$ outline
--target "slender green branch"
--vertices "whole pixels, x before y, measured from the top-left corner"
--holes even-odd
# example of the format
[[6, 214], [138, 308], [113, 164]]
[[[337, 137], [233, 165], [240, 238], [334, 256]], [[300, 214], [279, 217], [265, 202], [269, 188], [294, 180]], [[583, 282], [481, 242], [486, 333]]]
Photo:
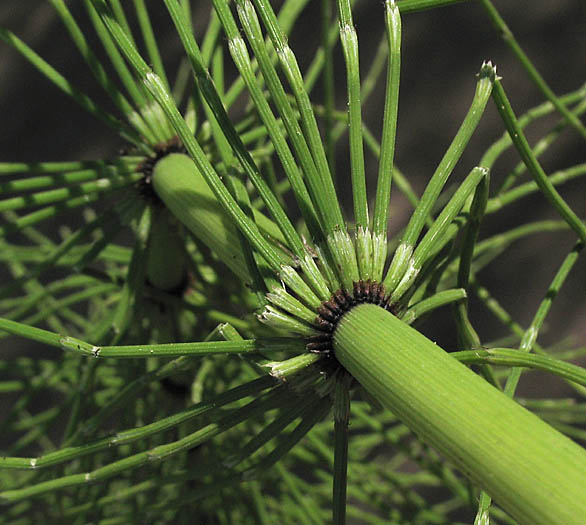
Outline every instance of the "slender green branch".
[[223, 463], [226, 467], [233, 468], [245, 461], [267, 444], [271, 440], [276, 437], [286, 429], [289, 424], [299, 417], [303, 417], [307, 412], [315, 407], [315, 403], [320, 399], [315, 393], [313, 396], [308, 396], [304, 398], [302, 404], [298, 398], [293, 397], [287, 402], [280, 407], [282, 413], [272, 422], [268, 425], [260, 432], [249, 440], [235, 455], [226, 459]]
[[126, 140], [134, 145], [139, 149], [146, 153], [150, 153], [150, 149], [144, 145], [135, 131], [124, 123], [120, 121], [95, 103], [91, 98], [70, 84], [68, 80], [59, 73], [20, 39], [10, 31], [0, 28], [0, 39], [10, 45], [21, 54], [50, 81], [79, 104], [82, 108], [112, 129], [118, 133]]
[[518, 59], [534, 83], [543, 94], [555, 107], [568, 123], [586, 140], [586, 128], [578, 118], [571, 112], [567, 108], [560, 100], [551, 89], [520, 46], [513, 34], [494, 6], [491, 0], [481, 0], [481, 3], [498, 32], [508, 46]]
[[450, 146], [441, 161], [427, 186], [419, 204], [414, 212], [402, 237], [401, 242], [395, 253], [384, 281], [385, 287], [392, 292], [397, 286], [406, 272], [417, 240], [423, 228], [428, 215], [436, 201], [449, 176], [452, 172], [471, 136], [478, 124], [488, 101], [496, 75], [495, 68], [489, 63], [484, 63], [481, 69], [474, 98], [466, 117]]
[[130, 185], [140, 179], [142, 175], [139, 173], [132, 173], [125, 175], [117, 174], [117, 172], [115, 177], [98, 179], [92, 182], [87, 182], [72, 186], [49, 190], [6, 199], [0, 201], [0, 212], [11, 210], [18, 210], [24, 208], [36, 206], [41, 206], [70, 199], [78, 195], [85, 195], [94, 193], [98, 193]]
[[144, 0], [133, 0], [137, 17], [141, 30], [144, 42], [149, 56], [149, 60], [155, 72], [161, 79], [168, 90], [169, 90], [169, 85], [154, 33], [147, 8]]
[[[298, 108], [301, 116], [302, 129], [311, 152], [314, 161], [321, 178], [324, 189], [328, 196], [328, 202], [335, 221], [333, 224], [328, 224], [328, 230], [332, 231], [336, 227], [344, 230], [345, 225], [337, 199], [331, 175], [317, 124], [308, 95], [304, 88], [302, 76], [295, 57], [287, 42], [286, 36], [282, 30], [271, 7], [266, 0], [255, 0], [255, 4], [277, 52], [281, 66], [296, 99]], [[245, 4], [249, 4], [247, 0], [243, 0]]]
[[[101, 42], [108, 56], [122, 83], [137, 107], [141, 108], [145, 106], [147, 102], [146, 96], [141, 86], [136, 84], [133, 77], [118, 50], [113, 40], [94, 7], [91, 0], [84, 0], [84, 5], [97, 35]], [[148, 121], [149, 127], [152, 127], [152, 123]], [[152, 128], [151, 133], [157, 133]]]
[[[183, 12], [175, 0], [165, 0], [166, 5], [173, 19], [189, 58], [200, 89], [204, 97], [210, 106], [224, 134], [246, 173], [254, 184], [273, 218], [279, 226], [291, 248], [298, 257], [303, 258], [305, 254], [302, 241], [289, 219], [280, 205], [276, 197], [261, 176], [258, 169], [243, 144], [238, 134], [231, 123], [223, 107], [222, 102], [205, 68], [200, 51], [194, 39], [182, 17]], [[239, 45], [238, 49], [233, 49], [233, 53], [245, 55], [246, 51], [245, 47]], [[230, 45], [234, 46], [238, 40], [232, 40]], [[246, 62], [246, 56], [242, 58]]]
[[35, 211], [6, 221], [8, 225], [0, 225], [0, 237], [4, 237], [7, 234], [16, 231], [22, 231], [35, 224], [58, 216], [63, 213], [73, 210], [82, 206], [86, 206], [92, 204], [100, 198], [111, 193], [116, 193], [117, 187], [111, 187], [108, 191], [79, 196], [59, 202], [58, 204], [41, 208]]
[[303, 351], [305, 344], [297, 339], [293, 338], [279, 338], [257, 339], [238, 341], [222, 341], [183, 343], [174, 343], [149, 345], [97, 346], [69, 336], [63, 336], [59, 334], [6, 319], [0, 318], [0, 330], [32, 340], [36, 341], [89, 357], [134, 358], [164, 357], [197, 356], [220, 354], [235, 354], [265, 351], [279, 351], [286, 350]]
[[[470, 206], [470, 211], [464, 239], [461, 250], [457, 279], [457, 285], [463, 289], [468, 290], [473, 257], [481, 222], [487, 206], [489, 191], [489, 179], [488, 174], [478, 185], [475, 191], [474, 197]], [[468, 302], [465, 300], [459, 302], [455, 308], [455, 313], [458, 330], [458, 337], [460, 348], [465, 348], [474, 349], [480, 347], [480, 339], [469, 318], [468, 313]], [[489, 371], [486, 366], [483, 371], [486, 376]]]
[[[489, 200], [487, 204], [486, 213], [493, 213], [500, 210], [505, 206], [535, 192], [540, 190], [539, 185], [535, 182], [530, 182], [521, 184], [510, 190], [499, 194]], [[548, 177], [551, 184], [555, 186], [560, 185], [575, 178], [586, 175], [586, 162], [566, 169], [557, 171]]]
[[[348, 119], [350, 143], [350, 164], [353, 200], [354, 204], [354, 217], [357, 228], [367, 229], [369, 225], [363, 146], [361, 129], [362, 125], [360, 89], [360, 74], [358, 44], [358, 39], [351, 14], [350, 0], [338, 0], [340, 36], [346, 67], [348, 103]], [[369, 271], [363, 278], [369, 278]], [[358, 253], [359, 261], [362, 254]]]
[[[288, 146], [282, 130], [273, 114], [265, 97], [258, 84], [244, 43], [229, 10], [222, 3], [217, 3], [216, 8], [229, 40], [229, 48], [234, 61], [248, 88], [251, 96], [279, 157], [302, 213], [313, 235], [317, 235], [320, 230], [312, 203], [294, 158]], [[261, 53], [258, 59], [267, 68], [265, 61], [269, 58], [265, 53]], [[256, 42], [254, 48], [258, 50], [259, 46], [263, 46], [263, 42]], [[301, 251], [297, 256], [302, 256]]]
[[419, 12], [420, 11], [444, 7], [460, 3], [467, 1], [468, 0], [399, 0], [398, 5], [401, 13]]
[[[489, 147], [484, 154], [480, 162], [481, 165], [491, 168], [498, 159], [513, 143], [507, 130], [502, 136]], [[525, 128], [534, 121], [551, 113], [555, 110], [554, 106], [549, 102], [545, 102], [527, 111], [518, 119], [519, 127]], [[586, 111], [586, 85], [559, 98], [565, 103], [569, 105], [576, 102], [580, 102], [572, 111], [578, 115]], [[567, 123], [562, 119], [545, 137], [537, 142], [534, 150], [536, 157], [560, 135], [561, 131], [567, 127]], [[496, 192], [497, 195], [506, 190], [515, 182], [521, 168], [518, 167], [506, 177]], [[526, 169], [525, 165], [521, 162], [522, 169]]]
[[[330, 37], [332, 14], [332, 2], [329, 0], [322, 0], [321, 5], [321, 46], [318, 51], [324, 55], [322, 76], [324, 105], [325, 112], [324, 125], [324, 132], [326, 147], [326, 153], [330, 169], [334, 179], [334, 184], [336, 184], [335, 156], [336, 152], [336, 144], [333, 135], [333, 131], [334, 121], [333, 114], [335, 107], [335, 87], [334, 56], [333, 51], [334, 47], [334, 43]], [[307, 81], [309, 74], [309, 70], [305, 78], [308, 91]]]
[[64, 0], [50, 0], [53, 7], [57, 11], [72, 39], [90, 69], [96, 80], [106, 92], [119, 109], [126, 117], [135, 128], [139, 134], [154, 142], [154, 136], [142, 118], [140, 114], [136, 112], [129, 102], [119, 90], [107, 73], [84, 36], [82, 29], [80, 28], [69, 10]]
[[125, 335], [133, 319], [141, 319], [141, 308], [142, 304], [141, 299], [145, 280], [147, 261], [147, 244], [151, 233], [152, 219], [152, 207], [145, 206], [136, 227], [136, 237], [126, 275], [118, 303], [111, 317], [105, 317], [103, 322], [94, 327], [89, 338], [99, 342], [107, 340], [113, 345]]
[[488, 176], [488, 169], [476, 166], [470, 173], [452, 197], [418, 245], [410, 258], [404, 274], [392, 293], [391, 297], [396, 301], [409, 289], [425, 263], [445, 246], [451, 238], [446, 234], [449, 227], [464, 205], [466, 201], [478, 184]]
[[52, 246], [41, 262], [37, 264], [24, 275], [0, 288], [0, 297], [5, 297], [21, 287], [30, 280], [38, 277], [49, 269], [74, 248], [82, 242], [82, 240], [95, 231], [101, 229], [110, 219], [110, 214], [103, 214], [90, 222], [68, 237], [58, 245]]
[[539, 355], [529, 354], [522, 349], [518, 350], [505, 348], [491, 348], [489, 349], [479, 349], [467, 351], [456, 352], [449, 354], [459, 361], [465, 364], [491, 364], [501, 366], [520, 367], [535, 370], [540, 370], [548, 372], [586, 387], [586, 369], [551, 357]]
[[124, 156], [119, 158], [107, 160], [72, 161], [50, 162], [0, 162], [0, 175], [10, 174], [10, 175], [22, 173], [54, 173], [75, 171], [82, 170], [95, 170], [108, 169], [108, 166], [113, 165], [120, 167], [123, 172], [126, 167], [129, 171], [143, 160], [143, 157], [138, 157]]
[[84, 485], [93, 482], [100, 482], [136, 468], [164, 460], [175, 455], [195, 447], [226, 431], [245, 420], [255, 415], [259, 415], [272, 408], [281, 401], [278, 397], [269, 395], [252, 402], [220, 419], [201, 428], [176, 441], [157, 446], [149, 450], [143, 451], [103, 466], [91, 471], [69, 475], [22, 488], [0, 492], [0, 501], [8, 502], [15, 501], [66, 488]]
[[[288, 34], [291, 30], [298, 17], [299, 17], [309, 0], [285, 0], [278, 14], [278, 19], [284, 32]], [[226, 94], [225, 101], [228, 108], [235, 102], [245, 85], [242, 78], [238, 78], [234, 82]], [[277, 61], [277, 54], [272, 49], [269, 54], [271, 63], [274, 65]], [[317, 56], [312, 63], [315, 65], [316, 74], [319, 74], [320, 68], [324, 66], [318, 63]], [[256, 66], [255, 62], [253, 60], [253, 66]], [[320, 54], [318, 50], [318, 55]]]
[[109, 448], [113, 446], [120, 446], [137, 441], [168, 430], [208, 412], [215, 410], [225, 405], [256, 394], [275, 385], [276, 380], [269, 376], [265, 376], [230, 390], [216, 397], [212, 400], [202, 402], [180, 412], [159, 420], [154, 423], [140, 427], [119, 431], [115, 434], [92, 442], [87, 442], [81, 445], [67, 447], [51, 452], [39, 457], [30, 458], [20, 457], [6, 457], [0, 458], [0, 469], [36, 469], [48, 467], [77, 459]]
[[[540, 330], [551, 307], [552, 303], [576, 262], [582, 249], [584, 248], [584, 243], [578, 242], [566, 257], [560, 266], [549, 287], [542, 302], [540, 304], [530, 325], [523, 335], [519, 350], [525, 352], [530, 352], [538, 336]], [[512, 370], [507, 380], [505, 387], [505, 392], [512, 397], [520, 378], [520, 370]]]
[[316, 401], [305, 406], [301, 421], [293, 431], [288, 435], [265, 457], [256, 464], [242, 473], [243, 480], [255, 479], [277, 462], [292, 448], [328, 413], [331, 408], [331, 404], [329, 399], [318, 399]]
[[221, 180], [198, 143], [194, 138], [189, 128], [176, 107], [170, 95], [166, 90], [159, 79], [152, 71], [140, 56], [116, 21], [112, 18], [104, 0], [92, 0], [110, 31], [127, 58], [151, 94], [160, 105], [209, 186], [226, 212], [249, 241], [261, 254], [276, 274], [280, 271], [281, 261], [274, 249], [261, 237], [255, 224], [239, 207]]
[[[319, 217], [322, 227], [336, 223], [337, 217], [332, 212], [330, 203], [307, 143], [289, 102], [264, 42], [258, 19], [254, 10], [249, 2], [238, 2], [238, 13], [248, 40], [255, 54], [261, 71], [275, 105], [280, 113], [282, 121], [306, 180], [311, 198]], [[322, 228], [313, 226], [315, 222], [310, 215], [305, 216], [308, 223], [312, 228], [311, 232], [318, 240], [321, 236]], [[255, 95], [254, 90], [250, 94]]]
[[461, 288], [450, 290], [446, 290], [439, 292], [428, 298], [420, 301], [407, 309], [401, 316], [402, 321], [408, 324], [414, 323], [417, 319], [438, 308], [447, 304], [460, 301], [467, 298], [467, 294], [465, 290]]
[[389, 52], [388, 57], [385, 102], [383, 117], [383, 127], [379, 161], [378, 178], [373, 222], [374, 252], [373, 256], [374, 260], [373, 276], [375, 280], [382, 280], [387, 254], [387, 236], [389, 207], [394, 167], [394, 159], [400, 78], [401, 20], [396, 4], [392, 1], [386, 1], [385, 6], [386, 33]]
[[333, 524], [343, 524], [346, 520], [346, 504], [348, 457], [348, 444], [349, 432], [348, 428], [350, 415], [350, 407], [349, 384], [351, 380], [351, 376], [343, 373], [336, 381], [334, 405], [334, 448], [333, 503]]
[[586, 226], [583, 222], [568, 205], [559, 194], [539, 163], [533, 154], [525, 136], [515, 116], [509, 101], [499, 80], [497, 79], [494, 86], [493, 95], [496, 105], [515, 146], [533, 178], [545, 196], [563, 218], [583, 241], [586, 242]]

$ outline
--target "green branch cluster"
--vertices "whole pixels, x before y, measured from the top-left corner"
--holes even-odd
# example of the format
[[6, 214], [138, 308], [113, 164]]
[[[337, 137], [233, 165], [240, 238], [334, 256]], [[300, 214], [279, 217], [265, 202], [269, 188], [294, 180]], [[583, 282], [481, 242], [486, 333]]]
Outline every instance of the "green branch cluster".
[[[569, 361], [584, 355], [583, 347], [557, 353], [537, 342], [553, 302], [578, 261], [586, 239], [586, 225], [558, 188], [586, 174], [583, 162], [548, 175], [538, 159], [569, 128], [584, 138], [585, 88], [557, 97], [537, 71], [490, 0], [476, 6], [501, 33], [547, 101], [517, 119], [493, 64], [482, 63], [468, 112], [420, 197], [395, 162], [403, 27], [410, 23], [407, 13], [444, 7], [459, 0], [386, 0], [380, 10], [380, 44], [367, 70], [360, 49], [359, 1], [321, 2], [319, 46], [304, 73], [288, 40], [299, 18], [317, 2], [286, 0], [276, 13], [269, 0], [213, 0], [204, 35], [194, 32], [192, 5], [188, 0], [164, 0], [184, 55], [174, 78], [169, 73], [145, 0], [88, 0], [83, 2], [95, 45], [63, 0], [49, 1], [113, 110], [103, 109], [8, 29], [0, 28], [0, 38], [68, 96], [126, 141], [129, 150], [116, 158], [87, 162], [0, 162], [0, 265], [12, 277], [0, 285], [0, 338], [15, 337], [58, 350], [47, 357], [0, 357], [0, 395], [16, 396], [2, 421], [9, 443], [0, 456], [0, 521], [20, 523], [57, 520], [108, 522], [301, 523], [345, 522], [454, 523], [459, 512], [476, 514], [476, 523], [582, 523], [586, 510], [582, 494], [586, 485], [585, 414], [586, 370]], [[562, 260], [528, 327], [523, 329], [498, 302], [479, 273], [518, 241], [551, 231], [564, 231], [574, 244]], [[485, 236], [482, 224], [535, 191], [542, 193], [559, 219], [512, 226], [496, 236]], [[507, 131], [457, 183], [453, 174], [492, 97]], [[522, 372], [543, 370], [571, 384], [575, 399], [522, 400], [514, 394]], [[447, 353], [416, 329], [417, 322], [450, 304], [460, 351]], [[507, 329], [509, 338], [486, 341], [467, 305], [475, 299]], [[390, 238], [391, 198], [396, 188], [414, 210], [398, 236]], [[378, 83], [384, 84], [380, 140], [370, 130], [362, 114]], [[526, 128], [555, 111], [562, 117], [533, 147], [525, 137]], [[521, 159], [508, 175], [495, 177], [495, 165], [512, 149]], [[334, 157], [347, 132], [350, 173], [339, 173]], [[76, 230], [48, 231], [71, 212], [84, 220]], [[345, 111], [336, 109], [336, 85], [345, 86]], [[351, 192], [353, 214], [343, 211], [339, 195]], [[426, 488], [441, 494], [439, 502], [426, 499]], [[332, 67], [338, 53], [343, 61], [343, 73]], [[373, 186], [368, 176], [371, 161], [378, 178]]]

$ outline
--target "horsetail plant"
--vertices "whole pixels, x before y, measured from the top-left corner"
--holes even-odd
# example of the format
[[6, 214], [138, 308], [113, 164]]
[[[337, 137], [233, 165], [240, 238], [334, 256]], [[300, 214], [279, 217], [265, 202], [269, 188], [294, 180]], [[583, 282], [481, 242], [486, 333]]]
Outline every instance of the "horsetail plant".
[[[132, 1], [140, 42], [128, 6], [116, 0], [87, 0], [82, 4], [110, 65], [102, 62], [64, 0], [49, 0], [116, 113], [101, 108], [8, 29], [0, 28], [0, 38], [83, 108], [117, 133], [129, 146], [117, 158], [97, 161], [28, 163], [0, 162], [2, 263], [12, 278], [0, 287], [0, 337], [16, 336], [62, 351], [52, 357], [2, 357], [0, 393], [17, 395], [4, 418], [4, 435], [16, 435], [0, 456], [2, 520], [15, 523], [68, 519], [74, 522], [322, 523], [329, 522], [449, 523], [471, 511], [478, 523], [584, 523], [586, 472], [583, 401], [514, 399], [522, 368], [546, 371], [570, 383], [579, 397], [585, 396], [586, 370], [570, 362], [584, 350], [553, 354], [536, 342], [554, 299], [572, 270], [586, 241], [586, 226], [556, 187], [586, 173], [584, 163], [547, 175], [537, 158], [570, 126], [583, 138], [584, 88], [557, 98], [510, 33], [513, 50], [548, 100], [517, 119], [492, 62], [482, 64], [467, 115], [419, 198], [395, 163], [401, 59], [402, 14], [452, 4], [454, 0], [384, 1], [384, 35], [372, 65], [363, 78], [353, 12], [358, 2], [338, 0], [336, 20], [327, 1], [322, 3], [321, 44], [305, 74], [287, 40], [309, 1], [286, 0], [276, 13], [269, 0], [215, 0], [203, 39], [194, 31], [190, 1], [163, 0], [185, 55], [172, 83], [144, 0]], [[528, 328], [517, 325], [476, 276], [520, 237], [556, 230], [571, 232], [574, 244], [557, 271]], [[483, 219], [538, 190], [560, 218], [517, 226], [493, 237], [481, 238]], [[507, 131], [456, 186], [447, 185], [492, 96]], [[447, 304], [453, 310], [460, 351], [448, 353], [415, 328], [417, 322]], [[467, 310], [470, 296], [475, 296], [511, 331], [511, 339], [483, 342]], [[363, 121], [363, 108], [385, 66], [387, 71], [380, 144]], [[388, 234], [392, 182], [415, 208], [409, 221], [396, 239]], [[339, 43], [345, 70], [347, 112], [336, 111], [332, 59]], [[490, 173], [498, 159], [513, 147], [523, 162], [493, 191]], [[525, 127], [556, 110], [563, 118], [532, 148], [525, 136]], [[59, 238], [44, 227], [77, 210], [83, 210], [84, 226]], [[350, 175], [335, 171], [334, 153], [347, 129]], [[369, 202], [368, 150], [378, 161], [373, 203]], [[352, 195], [353, 220], [346, 220], [339, 198], [347, 186]], [[490, 0], [479, 3], [499, 30], [506, 26]], [[421, 494], [420, 486], [434, 489], [445, 488], [440, 502]], [[325, 104], [315, 103], [315, 84], [322, 77]], [[227, 51], [235, 68], [235, 80], [226, 72]], [[131, 244], [118, 239], [122, 229], [133, 232]], [[48, 409], [39, 397], [44, 392], [52, 403]], [[526, 171], [534, 182], [517, 182]], [[505, 374], [492, 365], [512, 367]]]

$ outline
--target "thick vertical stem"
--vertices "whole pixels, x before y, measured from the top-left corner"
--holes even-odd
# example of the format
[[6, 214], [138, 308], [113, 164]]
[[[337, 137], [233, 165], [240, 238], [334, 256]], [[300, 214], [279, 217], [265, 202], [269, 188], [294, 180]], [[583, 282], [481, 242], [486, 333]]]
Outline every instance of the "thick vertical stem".
[[154, 209], [154, 218], [151, 229], [147, 253], [146, 276], [151, 285], [158, 289], [166, 291], [173, 291], [178, 289], [186, 283], [187, 278], [185, 256], [183, 241], [178, 230], [178, 225], [173, 223], [172, 218], [165, 208]]

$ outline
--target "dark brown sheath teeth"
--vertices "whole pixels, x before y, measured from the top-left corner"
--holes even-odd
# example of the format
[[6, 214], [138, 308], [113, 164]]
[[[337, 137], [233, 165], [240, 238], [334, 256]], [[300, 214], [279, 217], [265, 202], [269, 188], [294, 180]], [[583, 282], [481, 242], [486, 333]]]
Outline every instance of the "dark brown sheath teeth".
[[383, 284], [368, 280], [364, 281], [361, 280], [354, 283], [352, 293], [344, 290], [337, 290], [329, 300], [323, 302], [317, 310], [318, 314], [313, 324], [322, 333], [308, 338], [306, 347], [308, 351], [318, 353], [326, 353], [330, 354], [332, 351], [332, 337], [336, 327], [341, 317], [353, 307], [359, 304], [368, 303], [377, 305], [394, 313], [394, 308], [389, 302], [389, 297], [385, 297], [385, 290]]
[[144, 159], [137, 167], [135, 171], [141, 173], [145, 176], [136, 183], [136, 187], [140, 195], [147, 200], [155, 203], [159, 202], [152, 188], [152, 176], [154, 168], [158, 161], [164, 157], [172, 153], [182, 153], [186, 155], [187, 151], [181, 143], [178, 137], [173, 137], [168, 141], [157, 144], [154, 148], [154, 154]]

